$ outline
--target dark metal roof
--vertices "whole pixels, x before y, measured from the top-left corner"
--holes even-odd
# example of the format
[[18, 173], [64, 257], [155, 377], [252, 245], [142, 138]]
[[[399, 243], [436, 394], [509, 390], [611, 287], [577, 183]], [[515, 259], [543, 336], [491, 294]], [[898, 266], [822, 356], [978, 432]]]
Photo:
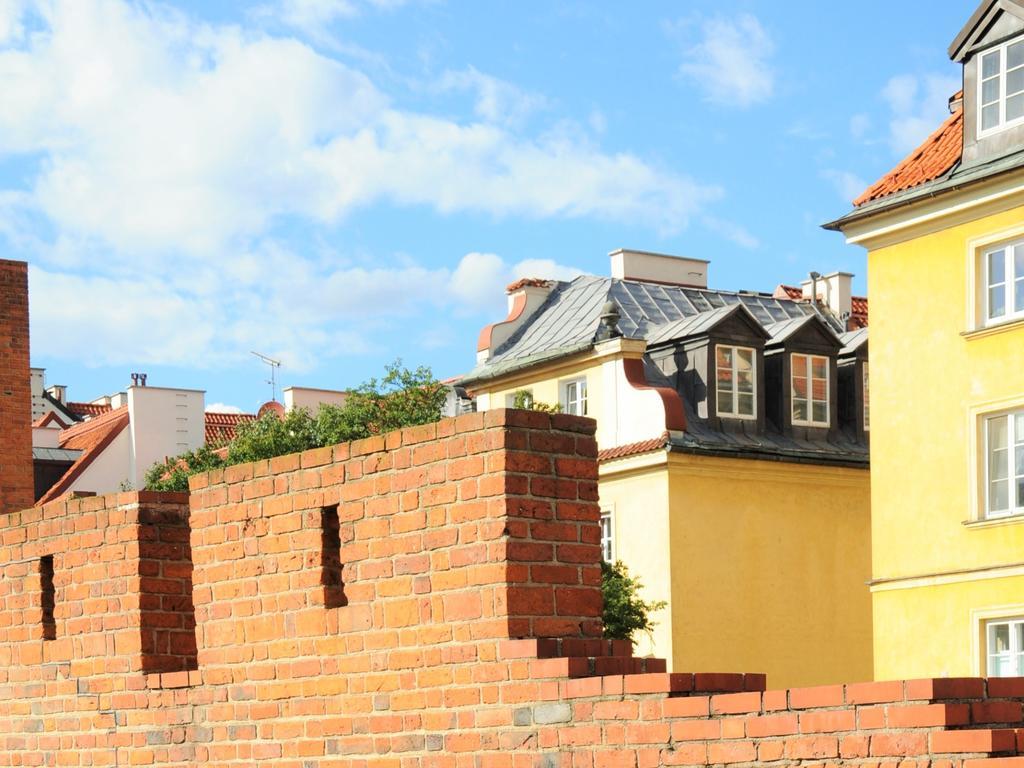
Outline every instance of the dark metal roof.
[[721, 291], [585, 275], [568, 282], [559, 282], [536, 313], [485, 362], [468, 373], [464, 380], [471, 381], [492, 378], [536, 362], [583, 351], [594, 342], [603, 305], [610, 299], [618, 305], [621, 315], [618, 327], [625, 337], [646, 339], [651, 343], [698, 333], [700, 328], [721, 318], [721, 311], [741, 304], [763, 326], [814, 313], [808, 304], [765, 294]]

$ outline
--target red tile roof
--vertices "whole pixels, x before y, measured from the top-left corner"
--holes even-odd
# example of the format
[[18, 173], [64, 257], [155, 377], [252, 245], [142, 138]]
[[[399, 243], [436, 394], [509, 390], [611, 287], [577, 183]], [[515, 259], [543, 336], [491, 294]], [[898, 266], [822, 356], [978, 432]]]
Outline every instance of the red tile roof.
[[69, 411], [75, 415], [81, 417], [93, 417], [112, 411], [112, 406], [108, 404], [99, 404], [79, 402], [68, 402], [66, 405]]
[[546, 287], [552, 282], [548, 280], [539, 278], [522, 278], [510, 284], [506, 288], [506, 292], [511, 293], [525, 287]]
[[125, 405], [62, 431], [59, 437], [60, 448], [84, 451], [79, 457], [56, 483], [37, 501], [37, 506], [60, 497], [69, 491], [72, 484], [91, 463], [101, 454], [129, 423], [128, 409]]
[[[868, 297], [851, 296], [851, 313], [848, 330], [856, 330], [868, 326]], [[794, 300], [802, 300], [802, 287], [780, 284], [774, 294], [775, 298], [788, 298]]]
[[253, 421], [256, 417], [252, 414], [242, 414], [211, 412], [205, 412], [205, 440], [207, 445], [214, 447], [230, 442], [236, 435], [238, 425], [243, 422]]
[[663, 433], [660, 437], [605, 449], [598, 451], [598, 461], [604, 461], [622, 458], [652, 452], [664, 448], [668, 441], [668, 433]]
[[[963, 109], [961, 105], [939, 128], [892, 170], [864, 191], [852, 204], [856, 207], [923, 184], [938, 179], [954, 167], [961, 160], [963, 140]], [[962, 97], [962, 93], [953, 98]]]

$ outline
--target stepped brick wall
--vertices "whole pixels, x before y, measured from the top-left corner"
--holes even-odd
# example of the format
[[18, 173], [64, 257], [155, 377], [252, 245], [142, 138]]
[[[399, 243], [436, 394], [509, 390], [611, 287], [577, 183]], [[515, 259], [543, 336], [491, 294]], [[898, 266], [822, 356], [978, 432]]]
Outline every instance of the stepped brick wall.
[[0, 766], [210, 765], [291, 768], [604, 768], [767, 763], [905, 768], [1019, 768], [1024, 680], [927, 680], [767, 691], [763, 674], [666, 672], [664, 661], [634, 658], [628, 643], [601, 640], [595, 426], [585, 418], [499, 410], [195, 477], [191, 495], [134, 493], [53, 502], [0, 520]]
[[31, 399], [27, 263], [0, 259], [0, 514], [28, 507], [34, 502], [34, 490], [31, 421], [32, 404]]

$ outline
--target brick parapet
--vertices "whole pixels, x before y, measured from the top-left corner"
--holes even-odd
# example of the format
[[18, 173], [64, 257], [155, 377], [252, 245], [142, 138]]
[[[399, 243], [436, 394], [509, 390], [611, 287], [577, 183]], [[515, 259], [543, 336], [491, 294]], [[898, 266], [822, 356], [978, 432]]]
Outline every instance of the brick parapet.
[[[474, 415], [359, 442], [236, 467], [192, 479], [192, 496], [139, 493], [65, 500], [17, 513], [0, 525], [0, 765], [195, 765], [294, 768], [638, 768], [680, 765], [851, 765], [878, 768], [1017, 768], [1015, 758], [1024, 722], [1024, 680], [939, 679], [767, 691], [763, 674], [666, 672], [663, 660], [632, 658], [630, 644], [596, 638], [599, 605], [590, 602], [599, 577], [593, 422], [570, 417], [501, 411]], [[54, 556], [54, 639], [45, 640], [40, 558]], [[179, 597], [191, 578], [198, 644], [188, 645], [193, 606]]]

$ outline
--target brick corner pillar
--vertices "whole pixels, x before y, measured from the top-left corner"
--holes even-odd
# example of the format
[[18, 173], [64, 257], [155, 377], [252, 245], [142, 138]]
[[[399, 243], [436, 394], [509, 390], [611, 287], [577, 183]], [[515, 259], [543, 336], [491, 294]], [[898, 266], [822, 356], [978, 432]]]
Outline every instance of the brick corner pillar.
[[0, 259], [0, 514], [21, 510], [32, 506], [34, 502], [34, 489], [32, 452], [28, 290], [27, 263]]

